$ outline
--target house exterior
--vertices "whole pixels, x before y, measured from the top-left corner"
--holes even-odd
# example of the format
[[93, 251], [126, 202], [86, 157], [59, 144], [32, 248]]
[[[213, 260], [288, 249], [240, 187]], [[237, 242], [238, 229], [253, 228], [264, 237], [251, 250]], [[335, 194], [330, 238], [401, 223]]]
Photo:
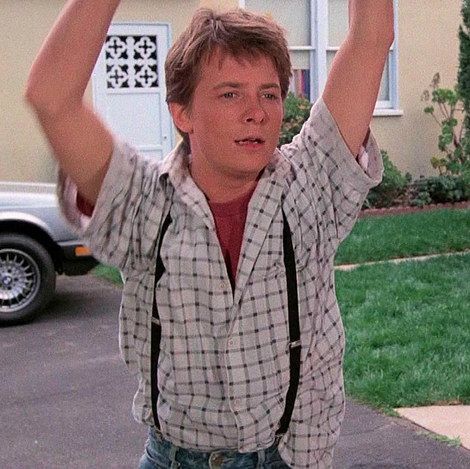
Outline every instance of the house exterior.
[[[460, 22], [461, 0], [429, 0], [422, 2], [415, 0], [395, 0], [396, 16], [396, 41], [391, 50], [372, 124], [372, 128], [382, 149], [387, 150], [392, 160], [403, 171], [408, 171], [416, 177], [434, 173], [428, 160], [437, 153], [438, 126], [431, 117], [424, 114], [420, 95], [429, 85], [435, 72], [440, 72], [442, 86], [453, 87], [456, 81], [458, 66], [458, 29]], [[55, 164], [48, 146], [33, 115], [23, 100], [23, 91], [30, 66], [42, 42], [64, 4], [65, 0], [39, 0], [32, 2], [12, 0], [1, 0], [0, 5], [0, 29], [2, 37], [0, 44], [0, 77], [2, 85], [0, 96], [0, 180], [7, 181], [52, 182], [55, 178]], [[294, 69], [291, 91], [307, 96], [313, 101], [321, 94], [331, 61], [347, 29], [347, 0], [123, 0], [115, 18], [116, 22], [158, 23], [168, 26], [170, 44], [185, 27], [194, 11], [201, 6], [222, 8], [241, 7], [269, 14], [287, 28]], [[91, 84], [87, 92], [87, 99], [93, 100], [93, 92]], [[363, 78], [367, 81], [367, 69]]]

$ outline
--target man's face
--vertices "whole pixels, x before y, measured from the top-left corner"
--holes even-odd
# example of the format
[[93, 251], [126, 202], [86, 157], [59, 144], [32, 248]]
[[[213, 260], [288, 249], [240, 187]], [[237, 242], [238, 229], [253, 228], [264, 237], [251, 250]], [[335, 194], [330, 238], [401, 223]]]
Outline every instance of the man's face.
[[[205, 184], [224, 184], [236, 181], [254, 181], [260, 172], [268, 163], [277, 145], [283, 116], [283, 103], [278, 74], [270, 58], [263, 56], [247, 59], [235, 58], [217, 51], [203, 64], [190, 109], [180, 110], [179, 117], [174, 120], [181, 129], [189, 134], [192, 156], [192, 170], [195, 176], [195, 180], [203, 178]], [[173, 112], [174, 117], [179, 113]]]

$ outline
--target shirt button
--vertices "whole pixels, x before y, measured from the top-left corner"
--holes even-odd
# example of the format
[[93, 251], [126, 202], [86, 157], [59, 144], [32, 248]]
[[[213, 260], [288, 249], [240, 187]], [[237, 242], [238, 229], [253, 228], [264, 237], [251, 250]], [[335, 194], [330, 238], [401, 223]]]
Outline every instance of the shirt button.
[[229, 339], [227, 343], [229, 347], [233, 347], [238, 344], [238, 340], [236, 339]]
[[237, 399], [234, 400], [233, 405], [234, 410], [238, 410], [241, 409], [242, 404], [242, 400], [237, 398]]
[[220, 288], [223, 290], [227, 289], [226, 288], [226, 283], [224, 282], [220, 282]]

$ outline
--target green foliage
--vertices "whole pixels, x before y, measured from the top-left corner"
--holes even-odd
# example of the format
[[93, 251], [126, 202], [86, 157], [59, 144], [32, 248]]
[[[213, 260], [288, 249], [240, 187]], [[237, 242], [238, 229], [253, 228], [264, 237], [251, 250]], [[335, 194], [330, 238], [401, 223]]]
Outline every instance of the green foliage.
[[470, 171], [470, 152], [466, 149], [466, 145], [470, 151], [470, 141], [466, 142], [467, 135], [470, 140], [470, 132], [465, 134], [465, 126], [466, 118], [464, 98], [460, 87], [456, 85], [455, 89], [440, 88], [440, 75], [436, 72], [430, 85], [431, 91], [425, 90], [422, 95], [422, 101], [431, 103], [424, 108], [425, 113], [431, 115], [440, 127], [441, 132], [438, 138], [438, 145], [441, 155], [435, 156], [431, 158], [432, 167], [438, 170], [440, 175], [461, 175], [465, 172]]
[[405, 193], [411, 178], [410, 174], [403, 175], [390, 159], [386, 151], [382, 150], [381, 152], [384, 166], [384, 172], [382, 182], [370, 191], [365, 202], [364, 207], [367, 208], [375, 207], [376, 208], [389, 207], [393, 205], [399, 197]]
[[431, 203], [452, 203], [470, 200], [470, 182], [468, 172], [461, 175], [446, 174], [433, 177], [417, 179], [413, 184], [415, 195], [411, 203], [416, 206], [422, 206]]
[[466, 113], [469, 114], [470, 108], [470, 37], [469, 33], [470, 29], [470, 0], [463, 0], [461, 11], [463, 23], [459, 29], [459, 38], [460, 42], [459, 53], [458, 88]]
[[[461, 26], [460, 32], [461, 40], [459, 81], [454, 90], [444, 88], [440, 88], [440, 75], [436, 73], [430, 85], [431, 91], [425, 90], [422, 96], [423, 100], [433, 103], [425, 107], [424, 112], [432, 116], [442, 129], [438, 139], [438, 147], [442, 154], [431, 158], [431, 165], [440, 172], [438, 177], [422, 178], [414, 182], [412, 205], [421, 206], [431, 203], [438, 203], [457, 202], [469, 200], [470, 196], [470, 123], [469, 119], [470, 103], [470, 39]], [[470, 24], [470, 1], [466, 1], [462, 11], [467, 29]], [[439, 117], [435, 114], [439, 111]]]
[[291, 142], [295, 135], [299, 133], [303, 124], [309, 116], [312, 105], [308, 99], [297, 96], [290, 92], [289, 92], [285, 100], [284, 107], [284, 116], [279, 143], [281, 145]]
[[470, 152], [470, 34], [470, 0], [463, 0], [461, 9], [461, 13], [463, 22], [459, 29], [459, 38], [460, 42], [459, 53], [459, 59], [458, 82], [457, 89], [462, 102], [465, 115], [463, 122], [463, 126], [461, 146], [462, 155], [468, 159], [463, 172], [468, 174], [463, 177], [468, 180], [470, 171], [470, 163], [468, 163]]

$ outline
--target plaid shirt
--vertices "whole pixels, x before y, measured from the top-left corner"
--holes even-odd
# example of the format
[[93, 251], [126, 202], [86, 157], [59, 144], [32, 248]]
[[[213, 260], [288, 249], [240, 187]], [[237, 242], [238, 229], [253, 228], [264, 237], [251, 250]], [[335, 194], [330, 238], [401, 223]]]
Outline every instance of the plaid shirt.
[[137, 420], [152, 425], [150, 378], [150, 337], [157, 239], [165, 216], [170, 210], [172, 222], [163, 241], [161, 253], [166, 271], [158, 284], [156, 293], [162, 326], [162, 336], [158, 378], [160, 389], [158, 410], [163, 436], [178, 446], [208, 451], [223, 448], [237, 448], [241, 452], [250, 452], [271, 446], [285, 403], [284, 399], [289, 385], [289, 363], [286, 277], [283, 261], [282, 228], [282, 206], [291, 228], [296, 261], [302, 349], [300, 382], [289, 431], [281, 439], [279, 450], [286, 463], [296, 468], [330, 468], [333, 448], [338, 436], [344, 408], [342, 369], [344, 337], [335, 291], [333, 261], [338, 246], [351, 230], [368, 190], [381, 180], [382, 165], [375, 139], [370, 136], [363, 152], [369, 163], [365, 172], [351, 154], [324, 102], [321, 98], [314, 106], [309, 119], [293, 142], [276, 151], [262, 175], [250, 201], [235, 286], [232, 291], [208, 202], [188, 173], [188, 157], [179, 147], [162, 161], [142, 157], [126, 144], [116, 142], [112, 159], [91, 220], [80, 214], [73, 202], [75, 189], [70, 180], [61, 178], [59, 189], [64, 212], [102, 262], [121, 268], [125, 278], [120, 316], [120, 346], [123, 357], [130, 370], [138, 375], [139, 384], [132, 408]]

